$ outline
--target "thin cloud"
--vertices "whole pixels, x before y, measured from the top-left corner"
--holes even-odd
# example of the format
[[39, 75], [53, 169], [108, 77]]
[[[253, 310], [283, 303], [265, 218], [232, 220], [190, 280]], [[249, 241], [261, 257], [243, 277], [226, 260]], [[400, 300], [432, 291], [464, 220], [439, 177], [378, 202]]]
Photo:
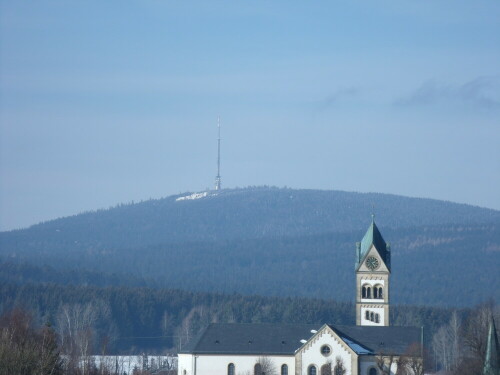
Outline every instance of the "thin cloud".
[[415, 106], [452, 104], [467, 105], [479, 108], [494, 109], [500, 109], [500, 80], [496, 77], [479, 77], [475, 79], [459, 85], [446, 84], [435, 81], [430, 81], [426, 82], [412, 93], [395, 101], [395, 104], [401, 106]]
[[324, 110], [336, 105], [341, 101], [345, 99], [351, 98], [359, 94], [360, 89], [355, 87], [351, 87], [349, 88], [341, 88], [335, 91], [320, 102], [319, 109]]

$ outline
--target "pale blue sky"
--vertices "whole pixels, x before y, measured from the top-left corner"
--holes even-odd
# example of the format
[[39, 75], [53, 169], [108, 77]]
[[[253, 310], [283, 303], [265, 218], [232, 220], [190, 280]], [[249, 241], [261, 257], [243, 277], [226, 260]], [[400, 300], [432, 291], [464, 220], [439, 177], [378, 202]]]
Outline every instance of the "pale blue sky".
[[500, 2], [496, 1], [168, 1], [119, 1], [0, 1], [0, 231], [23, 227], [40, 221], [117, 204], [212, 187], [216, 171], [216, 121], [220, 114], [222, 127], [222, 186], [268, 185], [387, 193], [443, 199], [500, 209]]

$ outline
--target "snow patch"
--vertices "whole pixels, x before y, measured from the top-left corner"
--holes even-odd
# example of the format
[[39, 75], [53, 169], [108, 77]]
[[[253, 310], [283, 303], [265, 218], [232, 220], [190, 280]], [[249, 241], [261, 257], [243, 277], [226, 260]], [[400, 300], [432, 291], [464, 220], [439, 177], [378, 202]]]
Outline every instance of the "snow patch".
[[176, 201], [188, 200], [192, 200], [204, 198], [204, 197], [208, 196], [208, 192], [204, 192], [202, 193], [193, 193], [193, 194], [177, 198]]
[[[89, 357], [80, 361], [80, 367], [88, 366], [89, 362], [98, 368], [107, 370], [111, 373], [115, 373], [127, 375], [132, 375], [141, 370], [158, 371], [162, 370], [167, 371], [173, 371], [177, 369], [177, 357], [170, 355], [147, 355], [123, 355], [111, 356], [113, 355], [103, 356], [97, 355]], [[69, 360], [69, 356], [63, 356], [63, 360]]]

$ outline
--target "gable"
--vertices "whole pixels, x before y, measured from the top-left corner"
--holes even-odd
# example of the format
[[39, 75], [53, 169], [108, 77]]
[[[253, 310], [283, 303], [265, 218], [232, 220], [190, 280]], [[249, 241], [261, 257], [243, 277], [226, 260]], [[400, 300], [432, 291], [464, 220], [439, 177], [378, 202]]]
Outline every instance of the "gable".
[[366, 257], [368, 253], [372, 248], [374, 246], [378, 252], [379, 256], [384, 262], [390, 273], [391, 265], [391, 259], [390, 246], [386, 243], [376, 225], [372, 219], [372, 222], [364, 236], [361, 242], [356, 243], [356, 270], [358, 270], [363, 261]]
[[[376, 245], [371, 245], [371, 246], [360, 261], [357, 271], [364, 272], [384, 272], [389, 273], [390, 271], [385, 262], [383, 257], [381, 256], [379, 251], [378, 250], [375, 246]], [[374, 270], [370, 270], [366, 265], [366, 259], [371, 256], [375, 257], [379, 260], [380, 264], [378, 268]]]
[[[337, 332], [328, 325], [325, 325], [316, 333], [297, 351], [295, 356], [296, 360], [296, 373], [306, 374], [311, 365], [315, 367], [319, 375], [322, 367], [329, 364], [333, 367], [339, 358], [345, 367], [348, 374], [353, 373], [353, 369], [357, 369], [358, 354], [337, 334]], [[321, 350], [324, 348], [328, 349], [325, 351]]]
[[334, 343], [340, 347], [343, 350], [353, 355], [357, 355], [339, 336], [329, 325], [326, 324], [305, 343], [298, 349], [296, 353], [304, 354], [304, 353], [313, 349], [320, 349], [317, 346], [325, 342], [322, 338], [327, 338], [328, 343]]
[[422, 329], [417, 327], [387, 326], [376, 327], [374, 326], [356, 326], [332, 325], [326, 324], [304, 344], [297, 350], [297, 354], [306, 352], [317, 345], [321, 336], [327, 334], [339, 343], [346, 351], [355, 356], [368, 355], [372, 355], [380, 353], [385, 354], [394, 354], [399, 355], [404, 354], [411, 345], [415, 343], [420, 343], [422, 338]]

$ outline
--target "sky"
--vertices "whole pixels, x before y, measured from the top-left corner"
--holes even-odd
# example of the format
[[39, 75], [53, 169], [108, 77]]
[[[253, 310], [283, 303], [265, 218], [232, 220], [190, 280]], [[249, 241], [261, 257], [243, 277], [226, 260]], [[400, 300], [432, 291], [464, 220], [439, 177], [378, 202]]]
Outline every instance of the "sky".
[[221, 172], [223, 188], [267, 185], [285, 187], [388, 193], [416, 197], [428, 197], [500, 209], [500, 1], [421, 0], [374, 1], [185, 1], [165, 0], [117, 1], [0, 1], [0, 230], [17, 229], [47, 220], [124, 203], [213, 188], [217, 162], [217, 116], [221, 116]]

